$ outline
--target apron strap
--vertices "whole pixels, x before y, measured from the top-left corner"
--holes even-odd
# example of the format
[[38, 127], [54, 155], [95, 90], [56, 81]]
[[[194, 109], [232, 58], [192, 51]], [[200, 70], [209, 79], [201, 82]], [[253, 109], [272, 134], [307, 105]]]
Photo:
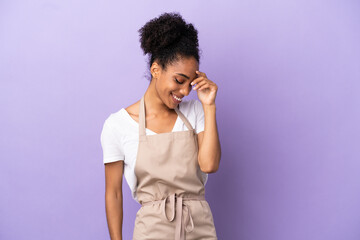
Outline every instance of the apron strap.
[[194, 130], [189, 121], [188, 120], [179, 109], [178, 107], [179, 105], [173, 110], [175, 110], [181, 119], [185, 124], [189, 131], [190, 130]]
[[139, 120], [139, 134], [140, 136], [144, 136], [146, 135], [145, 126], [145, 110], [144, 99], [144, 95], [143, 95], [140, 102]]
[[[146, 135], [145, 116], [145, 110], [144, 95], [143, 95], [140, 102], [139, 121], [139, 134], [140, 136], [144, 136]], [[176, 105], [178, 106], [174, 109], [184, 123], [188, 129], [194, 131], [194, 130], [189, 121], [188, 120], [179, 109], [179, 105]]]

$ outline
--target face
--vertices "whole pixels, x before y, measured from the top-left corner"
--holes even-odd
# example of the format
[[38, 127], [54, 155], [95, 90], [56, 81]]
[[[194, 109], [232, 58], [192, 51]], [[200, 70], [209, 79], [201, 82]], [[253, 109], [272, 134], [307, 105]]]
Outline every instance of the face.
[[182, 58], [172, 64], [168, 65], [165, 72], [156, 62], [151, 69], [153, 75], [156, 74], [157, 78], [156, 80], [155, 78], [151, 81], [155, 81], [155, 88], [158, 94], [158, 95], [165, 105], [172, 109], [176, 107], [183, 99], [183, 98], [189, 94], [192, 89], [192, 85], [189, 84], [198, 77], [195, 71], [199, 70], [199, 66], [198, 63], [194, 57], [189, 57], [187, 58]]

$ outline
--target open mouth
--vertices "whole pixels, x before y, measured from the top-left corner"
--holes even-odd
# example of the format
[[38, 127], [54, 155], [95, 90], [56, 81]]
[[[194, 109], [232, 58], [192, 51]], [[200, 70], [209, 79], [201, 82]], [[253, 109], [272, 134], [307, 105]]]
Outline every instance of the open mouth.
[[183, 99], [179, 98], [172, 93], [171, 94], [172, 98], [175, 103], [179, 103], [183, 101], [181, 100]]

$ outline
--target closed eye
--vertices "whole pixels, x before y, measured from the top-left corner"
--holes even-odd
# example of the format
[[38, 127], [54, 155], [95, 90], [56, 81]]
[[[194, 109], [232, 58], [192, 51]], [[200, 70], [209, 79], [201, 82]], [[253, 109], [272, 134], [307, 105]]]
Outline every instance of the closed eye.
[[182, 82], [179, 82], [175, 77], [175, 81], [180, 84], [182, 84]]
[[[184, 83], [182, 82], [180, 82], [176, 79], [178, 78], [174, 78], [177, 83], [182, 84]], [[189, 88], [193, 87], [191, 86], [193, 85], [189, 84]]]

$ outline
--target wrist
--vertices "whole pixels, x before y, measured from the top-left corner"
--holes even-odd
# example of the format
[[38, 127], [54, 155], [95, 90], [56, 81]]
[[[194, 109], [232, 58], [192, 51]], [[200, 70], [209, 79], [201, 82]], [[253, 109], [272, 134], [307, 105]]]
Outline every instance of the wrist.
[[215, 103], [213, 104], [203, 104], [203, 107], [204, 111], [216, 111], [216, 107]]

